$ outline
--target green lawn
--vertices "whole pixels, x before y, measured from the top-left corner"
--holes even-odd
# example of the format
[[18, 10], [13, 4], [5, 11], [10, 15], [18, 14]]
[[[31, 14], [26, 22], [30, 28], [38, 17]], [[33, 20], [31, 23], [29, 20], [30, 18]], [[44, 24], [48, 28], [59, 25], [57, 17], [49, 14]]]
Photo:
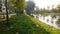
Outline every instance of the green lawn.
[[41, 22], [34, 18], [29, 16], [26, 14], [21, 14], [23, 15], [14, 16], [13, 15], [11, 19], [10, 17], [10, 21], [12, 22], [12, 25], [9, 26], [2, 29], [0, 29], [0, 34], [17, 34], [15, 33], [24, 34], [59, 34], [60, 33], [59, 30], [56, 29], [43, 23], [44, 22]]
[[[32, 19], [27, 16], [23, 14], [24, 15], [20, 15], [16, 17], [14, 18], [16, 19], [11, 20], [16, 23], [16, 26], [12, 29], [10, 31], [13, 33], [19, 32], [19, 34], [49, 34], [49, 32], [48, 32], [42, 27], [41, 26], [39, 27], [35, 26], [38, 24], [36, 24], [31, 20]], [[12, 31], [13, 31], [14, 32], [12, 32]]]

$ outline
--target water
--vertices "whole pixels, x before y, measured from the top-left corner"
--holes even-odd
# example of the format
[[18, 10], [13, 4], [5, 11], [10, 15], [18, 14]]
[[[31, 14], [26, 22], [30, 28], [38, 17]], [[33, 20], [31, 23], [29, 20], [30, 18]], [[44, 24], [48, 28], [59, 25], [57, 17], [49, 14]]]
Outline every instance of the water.
[[60, 29], [60, 27], [58, 27], [58, 25], [56, 23], [59, 18], [59, 16], [56, 16], [56, 19], [54, 16], [53, 19], [51, 15], [44, 16], [40, 15], [39, 16], [35, 15], [33, 15], [35, 19], [36, 18], [37, 18], [41, 21], [45, 23], [58, 29]]

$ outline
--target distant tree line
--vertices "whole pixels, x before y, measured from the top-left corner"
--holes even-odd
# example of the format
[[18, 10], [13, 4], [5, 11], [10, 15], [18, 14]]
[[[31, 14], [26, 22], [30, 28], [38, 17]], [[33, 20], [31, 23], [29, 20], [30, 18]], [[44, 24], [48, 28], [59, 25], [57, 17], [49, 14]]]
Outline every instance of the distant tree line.
[[52, 8], [50, 11], [48, 7], [48, 9], [42, 8], [44, 9], [37, 9], [36, 7], [36, 11], [35, 9], [34, 14], [40, 14], [51, 13], [60, 13], [60, 4], [59, 4], [55, 7], [57, 8]]

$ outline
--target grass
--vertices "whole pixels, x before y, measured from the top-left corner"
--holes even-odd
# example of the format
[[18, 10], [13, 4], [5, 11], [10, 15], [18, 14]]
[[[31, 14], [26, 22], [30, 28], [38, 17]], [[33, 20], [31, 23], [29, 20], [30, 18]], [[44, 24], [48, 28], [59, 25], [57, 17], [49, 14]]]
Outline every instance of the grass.
[[10, 20], [16, 23], [16, 26], [12, 29], [9, 31], [13, 33], [10, 34], [13, 34], [17, 32], [20, 34], [49, 34], [49, 32], [48, 32], [42, 27], [41, 26], [39, 27], [35, 26], [38, 24], [36, 24], [31, 20], [32, 19], [27, 16], [23, 14], [23, 15], [18, 16], [13, 19], [12, 17], [13, 20]]
[[38, 20], [39, 19], [32, 18], [29, 16], [33, 22], [34, 21], [37, 25], [38, 24], [42, 27], [47, 31], [51, 33], [49, 34], [60, 34], [60, 30], [57, 29], [44, 23]]
[[15, 33], [24, 34], [59, 34], [60, 33], [59, 30], [56, 29], [48, 25], [47, 25], [40, 21], [36, 19], [25, 14], [21, 14], [23, 15], [14, 16], [13, 15], [11, 19], [10, 17], [10, 20], [13, 24], [11, 26], [3, 28], [4, 29], [0, 29], [0, 34], [17, 34]]

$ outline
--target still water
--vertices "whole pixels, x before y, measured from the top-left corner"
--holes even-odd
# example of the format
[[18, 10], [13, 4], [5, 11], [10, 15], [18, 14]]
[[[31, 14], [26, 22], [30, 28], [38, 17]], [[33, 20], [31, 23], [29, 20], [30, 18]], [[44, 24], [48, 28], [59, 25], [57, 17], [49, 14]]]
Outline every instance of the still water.
[[34, 15], [33, 13], [34, 18], [37, 18], [41, 21], [45, 23], [58, 29], [60, 29], [60, 28], [56, 23], [59, 18], [59, 16], [53, 17], [53, 19], [51, 15], [44, 16], [40, 15]]

